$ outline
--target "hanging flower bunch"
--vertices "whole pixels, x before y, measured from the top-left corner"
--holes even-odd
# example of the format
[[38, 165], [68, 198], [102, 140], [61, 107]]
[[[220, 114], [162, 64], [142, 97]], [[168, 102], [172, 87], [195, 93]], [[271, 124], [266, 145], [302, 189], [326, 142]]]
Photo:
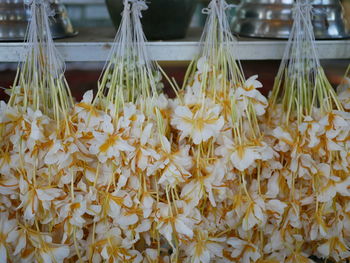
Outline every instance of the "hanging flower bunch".
[[79, 235], [74, 250], [73, 258], [85, 262], [156, 262], [169, 261], [168, 252], [170, 246], [166, 246], [160, 229], [163, 224], [170, 224], [170, 221], [162, 221], [170, 211], [166, 193], [158, 187], [158, 181], [162, 174], [170, 174], [176, 171], [176, 161], [186, 159], [186, 152], [173, 153], [168, 139], [169, 133], [168, 123], [169, 119], [168, 99], [158, 92], [162, 87], [160, 70], [156, 64], [149, 59], [146, 48], [144, 36], [140, 20], [142, 11], [148, 9], [144, 1], [125, 1], [124, 4], [123, 18], [117, 34], [113, 50], [99, 82], [98, 92], [94, 98], [92, 91], [88, 91], [81, 102], [75, 105], [73, 117], [75, 122], [76, 136], [80, 143], [79, 147], [86, 159], [78, 164], [81, 175], [74, 180], [75, 203], [84, 203], [84, 206], [76, 206], [79, 222], [67, 221], [67, 229], [77, 229]]
[[280, 154], [279, 163], [283, 167], [268, 180], [272, 192], [278, 199], [286, 204], [284, 217], [281, 225], [271, 226], [271, 232], [277, 242], [272, 242], [267, 249], [273, 255], [278, 255], [283, 258], [287, 256], [286, 251], [292, 255], [315, 255], [320, 258], [329, 259], [339, 262], [346, 262], [350, 257], [349, 215], [348, 211], [349, 205], [350, 187], [348, 146], [350, 114], [344, 111], [348, 104], [343, 98], [341, 102], [328, 80], [320, 64], [316, 50], [313, 30], [311, 22], [312, 6], [308, 1], [297, 0], [294, 10], [294, 24], [283, 61], [276, 79], [270, 100], [270, 106], [264, 126], [268, 143]]
[[9, 91], [10, 99], [8, 103], [0, 102], [0, 131], [1, 135], [0, 150], [0, 262], [61, 262], [70, 255], [70, 250], [67, 237], [63, 230], [64, 222], [61, 211], [61, 200], [65, 198], [69, 192], [63, 178], [72, 176], [71, 164], [80, 154], [76, 145], [69, 114], [72, 108], [73, 103], [68, 86], [64, 77], [64, 65], [63, 61], [56, 51], [49, 28], [48, 7], [44, 1], [35, 0], [30, 3], [31, 20], [28, 29], [25, 61], [19, 66], [14, 85]]
[[202, 39], [203, 48], [199, 58], [193, 61], [186, 76], [185, 86], [173, 103], [171, 121], [173, 145], [177, 145], [188, 152], [192, 163], [191, 167], [185, 169], [185, 173], [169, 175], [165, 180], [160, 179], [161, 186], [175, 192], [173, 201], [175, 208], [179, 198], [193, 211], [197, 212], [196, 221], [189, 214], [186, 232], [175, 227], [173, 239], [177, 247], [176, 252], [181, 262], [256, 262], [265, 260], [265, 256], [269, 254], [264, 251], [272, 234], [271, 229], [273, 225], [281, 224], [287, 205], [279, 200], [273, 193], [268, 180], [281, 165], [278, 161], [278, 155], [264, 140], [258, 124], [258, 118], [263, 116], [268, 105], [267, 99], [258, 91], [262, 86], [255, 75], [246, 81], [239, 63], [235, 58], [232, 44], [235, 40], [231, 33], [225, 12], [229, 6], [223, 0], [213, 0], [206, 11], [208, 18]]
[[117, 36], [115, 47], [101, 79], [97, 96], [93, 98], [92, 90], [86, 93], [82, 101], [71, 108], [72, 103], [59, 58], [54, 47], [48, 25], [47, 8], [45, 2], [35, 0], [31, 5], [33, 17], [29, 29], [29, 53], [26, 61], [20, 69], [8, 105], [1, 103], [1, 130], [3, 137], [1, 146], [0, 189], [1, 221], [0, 262], [104, 262], [140, 262], [144, 259], [150, 262], [159, 262], [161, 257], [168, 255], [167, 247], [161, 247], [161, 237], [157, 230], [159, 219], [157, 202], [164, 198], [165, 194], [158, 191], [157, 177], [161, 171], [170, 173], [175, 161], [170, 158], [170, 145], [167, 139], [168, 99], [156, 91], [161, 88], [161, 75], [156, 65], [149, 61], [145, 48], [145, 41], [140, 21], [141, 11], [147, 8], [143, 1], [126, 1], [122, 24]]

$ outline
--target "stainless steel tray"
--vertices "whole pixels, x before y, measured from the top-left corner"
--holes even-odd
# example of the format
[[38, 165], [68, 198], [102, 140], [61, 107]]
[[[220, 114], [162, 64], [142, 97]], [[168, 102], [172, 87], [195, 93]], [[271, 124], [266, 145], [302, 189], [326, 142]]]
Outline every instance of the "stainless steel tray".
[[[27, 28], [28, 22], [30, 18], [30, 12], [29, 8], [26, 8], [23, 0], [0, 0], [0, 41], [20, 41], [24, 40]], [[56, 1], [55, 2], [51, 2], [50, 6], [55, 14], [50, 20], [50, 24], [52, 34], [54, 38], [62, 38], [74, 36], [78, 33], [73, 27], [69, 18], [66, 10], [64, 6]]]
[[[236, 16], [233, 19], [232, 24], [232, 30], [239, 35], [248, 37], [271, 38], [276, 38], [287, 39], [289, 36], [293, 22], [293, 16], [292, 12], [294, 0], [245, 0], [237, 10]], [[342, 39], [350, 37], [350, 29], [348, 21], [344, 18], [342, 6], [338, 0], [314, 0], [313, 3], [314, 10], [313, 23], [316, 39]]]

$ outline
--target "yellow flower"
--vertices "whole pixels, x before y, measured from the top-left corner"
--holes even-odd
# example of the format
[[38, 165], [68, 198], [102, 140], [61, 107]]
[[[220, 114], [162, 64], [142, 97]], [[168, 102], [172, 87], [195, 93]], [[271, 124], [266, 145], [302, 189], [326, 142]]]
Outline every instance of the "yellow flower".
[[174, 214], [170, 209], [172, 209], [167, 205], [169, 204], [161, 203], [158, 204], [159, 214], [155, 217], [157, 217], [159, 221], [157, 229], [158, 229], [160, 234], [164, 236], [170, 245], [173, 246], [173, 239], [172, 237], [174, 233], [178, 235], [182, 238], [192, 238], [194, 233], [193, 232], [193, 228], [195, 224], [199, 222], [196, 214], [198, 211], [189, 206], [183, 201], [177, 201], [173, 203], [177, 208], [178, 213]]
[[227, 240], [227, 242], [232, 248], [231, 252], [231, 256], [232, 258], [236, 258], [238, 262], [245, 263], [249, 263], [256, 262], [261, 256], [261, 255], [257, 247], [253, 244], [241, 239], [234, 237], [232, 237]]
[[140, 253], [136, 249], [132, 249], [133, 243], [126, 239], [123, 239], [122, 232], [118, 227], [114, 227], [110, 229], [106, 229], [106, 232], [99, 236], [95, 244], [94, 244], [100, 253], [102, 257], [105, 262], [120, 262], [139, 263], [142, 261], [142, 257]]
[[242, 222], [242, 227], [244, 231], [247, 231], [251, 229], [256, 225], [263, 225], [266, 221], [265, 205], [263, 200], [261, 199], [257, 199], [249, 203]]
[[211, 107], [205, 107], [191, 110], [186, 106], [177, 106], [174, 113], [171, 123], [174, 126], [181, 132], [181, 138], [191, 137], [194, 143], [198, 145], [202, 142], [206, 142], [211, 138], [216, 138], [219, 134], [224, 125], [224, 118], [220, 115], [221, 109], [219, 105], [215, 105]]
[[158, 166], [162, 169], [160, 178], [158, 184], [165, 186], [169, 185], [172, 187], [176, 187], [179, 183], [186, 182], [184, 181], [192, 175], [189, 172], [192, 166], [192, 160], [189, 154], [190, 145], [179, 146], [178, 151], [172, 151], [170, 143], [164, 135], [161, 139], [162, 141], [162, 147], [164, 154], [164, 158], [160, 160]]
[[107, 159], [118, 158], [120, 157], [121, 152], [131, 152], [136, 149], [132, 146], [125, 140], [121, 136], [121, 134], [115, 133], [107, 134], [109, 133], [93, 132], [94, 138], [91, 142], [90, 153], [97, 155], [100, 162], [105, 163]]
[[320, 255], [325, 258], [332, 257], [335, 261], [340, 262], [341, 260], [348, 259], [350, 256], [350, 249], [341, 235], [335, 235], [333, 236], [327, 239], [327, 240], [317, 247], [317, 250]]
[[93, 97], [93, 92], [94, 91], [90, 90], [83, 95], [83, 100], [75, 106], [74, 110], [78, 117], [78, 122], [83, 123], [88, 127], [97, 127], [101, 121], [102, 119], [102, 114], [96, 109], [94, 105], [92, 105]]
[[10, 260], [10, 254], [8, 254], [8, 250], [10, 253], [10, 247], [8, 243], [8, 242], [12, 240], [8, 240], [8, 239], [11, 234], [11, 232], [15, 230], [17, 226], [17, 221], [14, 219], [9, 219], [9, 214], [6, 212], [1, 212], [0, 215], [0, 262], [8, 262], [7, 258], [8, 259]]
[[340, 180], [338, 177], [338, 180], [336, 181], [333, 180], [337, 178], [336, 177], [332, 177], [334, 178], [326, 180], [323, 181], [319, 192], [317, 195], [317, 200], [320, 202], [328, 202], [332, 200], [336, 195], [337, 194], [348, 197], [350, 196], [350, 177], [349, 177], [344, 180]]
[[198, 230], [195, 234], [193, 240], [190, 244], [185, 247], [186, 254], [188, 255], [188, 262], [199, 263], [209, 263], [219, 259], [219, 258], [223, 258], [223, 251], [225, 247], [225, 243], [226, 239], [224, 238], [219, 238], [211, 237], [206, 230]]
[[17, 209], [23, 208], [24, 209], [23, 213], [24, 219], [33, 222], [37, 214], [42, 212], [45, 210], [49, 210], [51, 206], [51, 201], [63, 195], [63, 193], [61, 189], [49, 187], [37, 187], [27, 182], [21, 177], [20, 180], [20, 187], [21, 193], [20, 198], [21, 202]]
[[245, 113], [249, 112], [249, 105], [252, 105], [254, 107], [255, 113], [257, 116], [261, 116], [265, 114], [268, 103], [267, 99], [256, 89], [263, 87], [262, 86], [261, 82], [257, 81], [258, 76], [256, 75], [251, 77], [245, 82], [245, 83], [243, 87], [238, 87], [235, 91], [234, 95], [237, 102], [237, 108], [238, 106], [240, 112], [245, 112]]
[[39, 258], [44, 261], [42, 262], [53, 263], [63, 263], [64, 261], [69, 255], [70, 250], [69, 250], [68, 246], [53, 244], [45, 244], [45, 246], [39, 250]]
[[231, 138], [224, 136], [223, 144], [216, 149], [216, 154], [225, 157], [229, 157], [234, 167], [240, 171], [244, 171], [249, 168], [255, 166], [257, 160], [267, 160], [271, 159], [275, 154], [273, 150], [264, 143], [261, 144], [261, 146], [235, 144]]

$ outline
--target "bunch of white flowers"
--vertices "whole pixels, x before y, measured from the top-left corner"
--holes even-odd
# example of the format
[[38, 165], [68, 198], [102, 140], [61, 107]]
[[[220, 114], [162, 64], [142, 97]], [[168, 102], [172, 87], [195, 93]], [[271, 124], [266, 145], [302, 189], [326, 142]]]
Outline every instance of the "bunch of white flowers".
[[270, 192], [287, 204], [288, 217], [283, 220], [283, 226], [275, 229], [280, 234], [277, 248], [271, 246], [269, 252], [274, 253], [280, 253], [281, 244], [285, 243], [288, 236], [299, 237], [293, 249], [321, 258], [329, 259], [339, 262], [346, 262], [350, 257], [349, 241], [348, 210], [350, 193], [349, 160], [348, 155], [350, 114], [344, 111], [346, 107], [346, 99], [338, 97], [326, 77], [318, 59], [311, 21], [311, 4], [301, 0], [296, 3], [294, 12], [295, 20], [284, 58], [271, 95], [268, 113], [265, 117], [263, 127], [268, 144], [280, 155], [278, 161], [281, 167], [269, 180]]

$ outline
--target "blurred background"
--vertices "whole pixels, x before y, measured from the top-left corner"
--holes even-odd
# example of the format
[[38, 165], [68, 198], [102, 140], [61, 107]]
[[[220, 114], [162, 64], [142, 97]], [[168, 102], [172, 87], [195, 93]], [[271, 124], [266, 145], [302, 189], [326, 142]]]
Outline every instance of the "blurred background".
[[[202, 14], [202, 9], [207, 6], [209, 0], [149, 0], [150, 6], [149, 12], [154, 14], [151, 16], [144, 13], [144, 26], [147, 37], [153, 41], [158, 41], [167, 40], [174, 41], [199, 40], [206, 19], [206, 15]], [[69, 18], [74, 28], [81, 34], [89, 34], [93, 36], [95, 32], [99, 32], [103, 31], [105, 36], [112, 41], [116, 32], [116, 28], [120, 20], [120, 16], [122, 5], [122, 0], [61, 0], [60, 3], [64, 5]], [[79, 100], [83, 93], [87, 90], [96, 88], [96, 84], [104, 64], [103, 62], [93, 62], [89, 63], [69, 62], [67, 66], [66, 76], [75, 97]], [[264, 93], [267, 94], [272, 87], [273, 81], [278, 69], [280, 61], [276, 60], [254, 61], [241, 61], [246, 77], [257, 74], [264, 85]], [[322, 61], [326, 72], [335, 87], [341, 80], [350, 61], [346, 59], [339, 59], [337, 60], [326, 60]], [[174, 77], [181, 86], [188, 62], [177, 62], [167, 61], [160, 64], [170, 77]], [[17, 66], [17, 63], [0, 63], [0, 87], [5, 88], [9, 88], [12, 84]], [[240, 11], [235, 6], [229, 10], [227, 14], [234, 30], [245, 30], [248, 28], [247, 34], [249, 35], [249, 27], [240, 25], [234, 25], [234, 21], [243, 16], [252, 15], [249, 10]], [[342, 3], [342, 14], [334, 13], [335, 19], [340, 18], [344, 21], [350, 20], [350, 0], [344, 0]], [[179, 6], [172, 6], [168, 11], [166, 1], [178, 2]], [[284, 7], [283, 14], [287, 14], [291, 12], [291, 6]], [[228, 0], [229, 4], [237, 5], [240, 1]], [[263, 16], [259, 12], [263, 11], [258, 5], [257, 10], [259, 18]], [[276, 2], [288, 3], [294, 0], [280, 0]], [[0, 94], [1, 99], [6, 98], [2, 88]], [[251, 0], [242, 0], [241, 7], [245, 2], [255, 2]], [[273, 16], [271, 7], [268, 11], [269, 16]], [[280, 22], [276, 21], [276, 26], [280, 26]], [[318, 2], [322, 4], [323, 0], [315, 0]], [[0, 7], [0, 21], [2, 10]], [[66, 41], [64, 38], [58, 41]], [[160, 6], [156, 7], [157, 1]], [[167, 91], [172, 95], [169, 88]], [[164, 30], [165, 25], [168, 29]], [[333, 2], [328, 0], [324, 2]], [[179, 2], [183, 2], [181, 6]], [[285, 31], [281, 33], [289, 33]]]

